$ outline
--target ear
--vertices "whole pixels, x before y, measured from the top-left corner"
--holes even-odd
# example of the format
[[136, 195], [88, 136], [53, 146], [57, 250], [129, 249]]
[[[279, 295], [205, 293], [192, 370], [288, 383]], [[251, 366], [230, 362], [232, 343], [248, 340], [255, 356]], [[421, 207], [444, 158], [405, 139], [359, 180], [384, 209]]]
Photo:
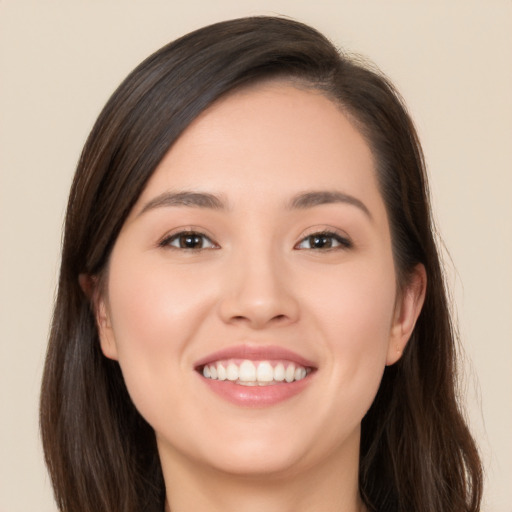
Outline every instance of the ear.
[[418, 317], [422, 309], [425, 297], [427, 281], [427, 277], [425, 269], [422, 264], [418, 264], [414, 269], [405, 288], [398, 294], [394, 315], [393, 323], [391, 328], [386, 365], [391, 365], [397, 362], [401, 357], [407, 343], [414, 329]]
[[111, 323], [108, 305], [105, 297], [105, 293], [101, 291], [98, 277], [85, 274], [79, 274], [79, 283], [82, 290], [89, 300], [95, 316], [100, 342], [101, 349], [104, 355], [108, 358], [118, 360], [117, 351], [117, 346]]

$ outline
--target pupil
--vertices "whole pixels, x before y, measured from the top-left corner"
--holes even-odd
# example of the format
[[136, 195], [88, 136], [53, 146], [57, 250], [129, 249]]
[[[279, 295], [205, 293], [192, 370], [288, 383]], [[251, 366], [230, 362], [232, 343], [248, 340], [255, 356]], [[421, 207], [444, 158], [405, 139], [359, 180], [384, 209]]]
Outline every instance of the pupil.
[[183, 248], [198, 248], [202, 247], [202, 240], [200, 236], [198, 235], [192, 234], [188, 234], [190, 235], [182, 235], [180, 238], [180, 247]]
[[328, 236], [322, 235], [316, 235], [311, 237], [310, 242], [311, 246], [317, 248], [327, 248], [331, 247], [331, 240]]

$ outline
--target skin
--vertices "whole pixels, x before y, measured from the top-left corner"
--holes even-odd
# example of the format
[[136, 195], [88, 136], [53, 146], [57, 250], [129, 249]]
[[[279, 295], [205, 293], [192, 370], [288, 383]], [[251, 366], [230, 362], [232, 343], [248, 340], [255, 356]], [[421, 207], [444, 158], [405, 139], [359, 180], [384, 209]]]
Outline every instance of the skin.
[[[361, 420], [373, 401], [386, 365], [397, 362], [422, 307], [426, 277], [420, 265], [407, 285], [398, 293], [386, 208], [378, 189], [373, 158], [366, 141], [337, 106], [320, 93], [276, 81], [241, 90], [217, 102], [192, 123], [160, 163], [127, 220], [115, 244], [109, 264], [106, 289], [98, 302], [97, 314], [102, 350], [106, 356], [119, 361], [130, 394], [139, 411], [155, 430], [169, 499], [167, 506], [170, 511], [350, 511], [363, 510], [358, 493], [358, 460]], [[314, 362], [315, 370], [302, 393], [270, 407], [240, 407], [212, 393], [193, 365], [212, 352], [239, 344], [283, 346]], [[214, 194], [224, 208], [177, 204], [169, 206], [158, 199], [164, 193], [187, 191]], [[309, 191], [337, 191], [354, 199], [290, 209], [292, 198]], [[184, 231], [203, 233], [203, 249], [182, 249], [171, 236]], [[310, 234], [328, 231], [349, 241], [348, 247], [331, 236], [332, 248], [312, 248]]]

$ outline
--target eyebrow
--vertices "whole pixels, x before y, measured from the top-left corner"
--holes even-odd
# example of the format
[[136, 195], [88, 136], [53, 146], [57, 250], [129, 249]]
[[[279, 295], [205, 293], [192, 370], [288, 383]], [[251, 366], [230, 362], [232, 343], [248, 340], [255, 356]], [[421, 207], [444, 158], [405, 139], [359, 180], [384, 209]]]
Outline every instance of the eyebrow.
[[[182, 192], [165, 192], [157, 196], [144, 205], [138, 216], [143, 214], [148, 211], [162, 207], [177, 207], [181, 206], [203, 208], [217, 210], [228, 210], [226, 203], [216, 195], [204, 192], [180, 191]], [[301, 193], [293, 197], [286, 207], [289, 209], [306, 209], [321, 205], [337, 203], [342, 203], [354, 206], [361, 210], [370, 220], [374, 220], [369, 210], [362, 201], [351, 195], [337, 191], [326, 190], [324, 191], [313, 191]]]
[[140, 216], [147, 211], [162, 207], [171, 207], [182, 206], [204, 208], [218, 210], [223, 210], [227, 209], [226, 204], [217, 196], [209, 193], [184, 191], [182, 192], [166, 192], [157, 196], [144, 205], [144, 206], [138, 215]]
[[301, 193], [292, 198], [289, 205], [289, 209], [306, 209], [321, 205], [337, 203], [345, 203], [356, 207], [362, 211], [370, 220], [374, 220], [368, 208], [362, 201], [351, 195], [337, 191], [325, 190], [327, 191], [314, 191]]

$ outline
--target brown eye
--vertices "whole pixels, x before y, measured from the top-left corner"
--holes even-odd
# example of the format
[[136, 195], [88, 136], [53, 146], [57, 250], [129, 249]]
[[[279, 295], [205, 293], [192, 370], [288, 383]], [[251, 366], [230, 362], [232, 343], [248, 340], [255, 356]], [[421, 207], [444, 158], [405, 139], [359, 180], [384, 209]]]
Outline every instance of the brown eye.
[[210, 249], [218, 247], [205, 235], [197, 232], [179, 232], [163, 240], [160, 245], [164, 246], [168, 246], [179, 249], [193, 250]]
[[339, 248], [349, 248], [353, 245], [349, 240], [335, 233], [329, 232], [321, 232], [319, 233], [315, 233], [304, 238], [296, 247], [297, 249], [320, 250], [325, 250]]
[[310, 247], [314, 249], [332, 248], [333, 244], [333, 238], [327, 235], [322, 234], [320, 235], [315, 235], [308, 237], [308, 242]]

